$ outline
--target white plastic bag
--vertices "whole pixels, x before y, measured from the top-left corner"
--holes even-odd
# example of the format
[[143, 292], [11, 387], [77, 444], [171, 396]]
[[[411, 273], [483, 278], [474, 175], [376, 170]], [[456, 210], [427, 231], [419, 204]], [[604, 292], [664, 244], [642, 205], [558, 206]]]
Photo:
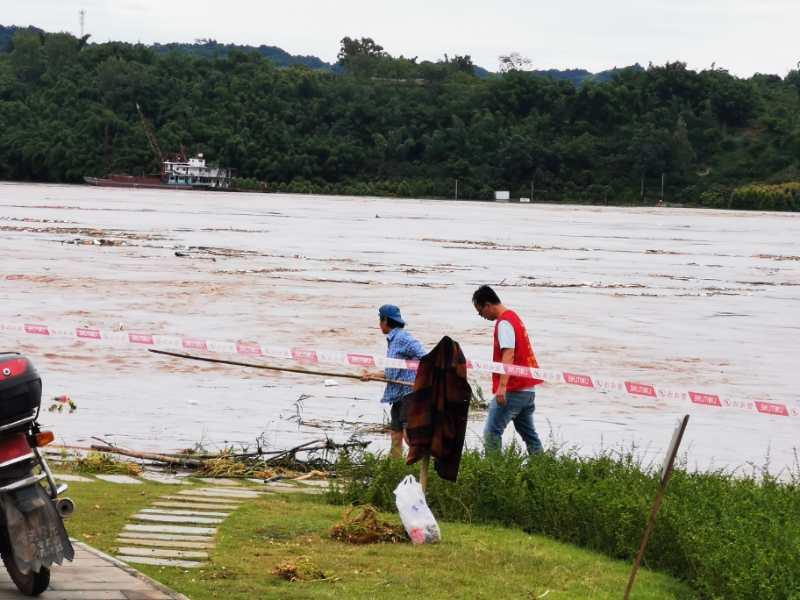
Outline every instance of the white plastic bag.
[[396, 505], [405, 529], [413, 544], [433, 543], [441, 541], [441, 533], [438, 525], [426, 502], [423, 490], [421, 486], [413, 475], [407, 475], [394, 490], [396, 498]]

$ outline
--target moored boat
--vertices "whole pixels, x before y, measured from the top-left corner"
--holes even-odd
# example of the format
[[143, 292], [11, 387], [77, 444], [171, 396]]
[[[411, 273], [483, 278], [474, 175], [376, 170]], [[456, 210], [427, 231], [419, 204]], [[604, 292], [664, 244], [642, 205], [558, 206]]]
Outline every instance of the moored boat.
[[164, 160], [161, 165], [161, 175], [138, 176], [119, 174], [113, 174], [103, 178], [85, 176], [84, 181], [91, 185], [99, 186], [133, 188], [204, 190], [231, 190], [231, 186], [233, 171], [232, 169], [207, 165], [202, 153], [187, 160], [176, 159], [172, 160]]

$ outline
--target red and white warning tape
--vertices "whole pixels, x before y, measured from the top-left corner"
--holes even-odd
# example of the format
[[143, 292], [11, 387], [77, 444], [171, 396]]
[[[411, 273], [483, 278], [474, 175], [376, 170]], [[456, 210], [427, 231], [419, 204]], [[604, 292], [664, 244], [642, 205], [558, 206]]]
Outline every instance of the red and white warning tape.
[[[40, 324], [0, 322], [0, 332], [30, 336], [61, 337], [80, 341], [176, 350], [203, 351], [252, 357], [259, 356], [291, 360], [302, 365], [329, 363], [364, 368], [379, 367], [400, 368], [416, 370], [419, 362], [410, 360], [392, 359], [377, 355], [306, 348], [287, 348], [252, 342], [217, 341], [208, 339], [123, 331], [111, 331], [85, 327], [63, 327]], [[480, 360], [468, 360], [468, 368], [478, 372], [507, 374], [539, 379], [548, 383], [563, 384], [602, 391], [614, 392], [645, 400], [683, 401], [715, 408], [737, 409], [767, 415], [786, 417], [800, 417], [800, 404], [793, 405], [753, 400], [732, 400], [715, 394], [685, 390], [672, 389], [641, 382], [604, 378], [593, 375], [550, 369], [536, 369]]]

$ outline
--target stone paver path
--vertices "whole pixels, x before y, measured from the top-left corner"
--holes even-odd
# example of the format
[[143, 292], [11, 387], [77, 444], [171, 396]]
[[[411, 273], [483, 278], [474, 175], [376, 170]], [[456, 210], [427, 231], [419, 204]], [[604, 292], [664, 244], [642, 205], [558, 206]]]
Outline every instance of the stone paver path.
[[[205, 564], [213, 547], [217, 526], [245, 501], [254, 499], [265, 493], [288, 493], [321, 494], [327, 490], [329, 481], [302, 481], [280, 480], [265, 483], [261, 480], [249, 480], [261, 484], [259, 488], [244, 486], [242, 481], [224, 478], [195, 478], [204, 483], [203, 487], [180, 488], [174, 489], [131, 517], [117, 538], [117, 559], [126, 563], [195, 568]], [[143, 479], [169, 485], [191, 484], [185, 476], [173, 476], [166, 473], [146, 473], [139, 478], [122, 475], [95, 475], [96, 479], [118, 484], [141, 484]], [[152, 596], [122, 596], [82, 595], [78, 594], [63, 598], [139, 598], [146, 599]], [[67, 481], [96, 481], [88, 477], [55, 473], [55, 479]]]
[[195, 568], [205, 564], [209, 557], [208, 551], [213, 548], [216, 525], [220, 524], [244, 501], [258, 498], [263, 492], [257, 489], [242, 487], [240, 483], [232, 480], [202, 479], [211, 487], [194, 487], [163, 496], [131, 517], [132, 523], [126, 524], [117, 539], [118, 549], [117, 557], [124, 562], [188, 568]]
[[164, 473], [152, 472], [145, 472], [140, 475], [141, 478], [146, 480], [164, 484], [180, 485], [189, 483], [185, 477], [178, 477]]
[[117, 475], [111, 474], [107, 475], [99, 474], [95, 476], [101, 480], [113, 483], [122, 484], [127, 484], [140, 485], [143, 483], [140, 479], [126, 475]]
[[[188, 600], [187, 598], [146, 577], [124, 564], [80, 542], [73, 542], [75, 549], [75, 559], [71, 563], [67, 561], [61, 566], [54, 565], [51, 571], [51, 585], [39, 598], [43, 600]], [[16, 588], [4, 569], [0, 569], [0, 600], [19, 600], [24, 597]]]
[[56, 479], [61, 481], [76, 482], [91, 482], [95, 480], [85, 476], [70, 474], [62, 474], [58, 473], [60, 474], [55, 474]]

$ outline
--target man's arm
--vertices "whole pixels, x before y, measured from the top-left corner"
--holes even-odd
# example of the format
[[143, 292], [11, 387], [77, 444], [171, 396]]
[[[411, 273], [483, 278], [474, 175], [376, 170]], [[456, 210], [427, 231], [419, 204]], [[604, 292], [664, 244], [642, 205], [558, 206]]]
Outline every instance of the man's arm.
[[424, 357], [427, 353], [421, 343], [417, 340], [413, 339], [410, 344], [407, 350], [408, 358], [418, 360]]
[[[506, 406], [506, 389], [509, 377], [509, 375], [505, 373], [500, 375], [498, 390], [495, 395], [498, 405], [502, 406]], [[514, 360], [515, 352], [514, 348], [503, 348], [501, 351], [501, 362], [505, 365], [510, 365], [514, 364]]]

